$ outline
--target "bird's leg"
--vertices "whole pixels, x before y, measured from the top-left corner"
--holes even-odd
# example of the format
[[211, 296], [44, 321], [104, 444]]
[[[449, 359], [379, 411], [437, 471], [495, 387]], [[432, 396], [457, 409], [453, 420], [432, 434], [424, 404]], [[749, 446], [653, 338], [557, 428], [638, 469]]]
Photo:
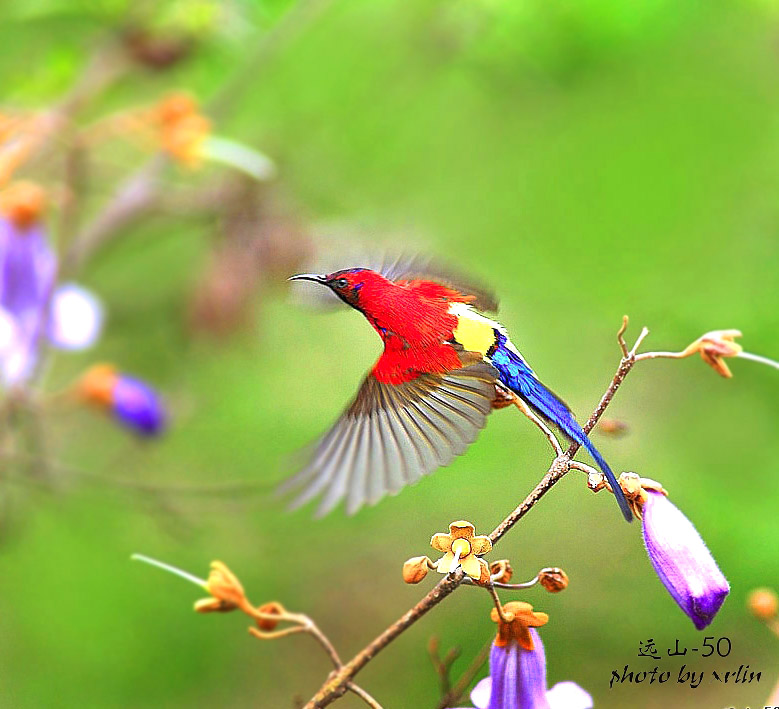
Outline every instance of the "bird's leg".
[[495, 398], [493, 399], [492, 406], [493, 409], [502, 409], [514, 404], [516, 398], [515, 394], [499, 384], [496, 384], [495, 391]]
[[518, 409], [542, 431], [553, 448], [557, 457], [562, 456], [564, 452], [557, 438], [544, 422], [537, 416], [521, 398], [515, 396], [512, 402], [516, 405]]

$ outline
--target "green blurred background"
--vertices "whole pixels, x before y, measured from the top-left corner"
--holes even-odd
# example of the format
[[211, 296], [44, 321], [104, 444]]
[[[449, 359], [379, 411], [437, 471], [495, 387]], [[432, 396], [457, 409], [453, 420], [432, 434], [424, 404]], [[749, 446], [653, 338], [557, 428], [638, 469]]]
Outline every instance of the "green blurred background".
[[[0, 78], [5, 105], [38, 109], [60, 98], [78, 78], [90, 53], [136, 15], [159, 33], [183, 29], [198, 36], [192, 55], [163, 71], [133, 70], [91, 106], [83, 122], [128, 106], [152, 103], [174, 88], [215, 100], [215, 131], [264, 150], [280, 167], [272, 193], [283, 214], [327, 251], [329, 236], [361, 234], [364, 244], [420, 245], [489, 281], [502, 297], [501, 318], [540, 377], [584, 418], [596, 403], [619, 362], [615, 333], [624, 312], [631, 316], [630, 337], [648, 325], [647, 349], [679, 349], [711, 328], [741, 328], [748, 351], [779, 356], [777, 286], [779, 207], [779, 9], [774, 2], [459, 0], [405, 2], [340, 0], [299, 8], [280, 2], [211, 5], [193, 0], [131, 8], [122, 2], [36, 0], [0, 9]], [[139, 551], [205, 576], [209, 560], [222, 559], [238, 574], [255, 603], [275, 599], [314, 618], [347, 658], [418, 600], [435, 578], [409, 588], [399, 578], [403, 560], [427, 552], [430, 535], [462, 517], [487, 532], [527, 493], [549, 464], [545, 440], [513, 410], [498, 412], [466, 455], [403, 494], [348, 519], [340, 513], [315, 521], [310, 508], [289, 514], [272, 494], [289, 454], [319, 435], [340, 412], [380, 349], [374, 332], [354, 312], [316, 313], [289, 303], [281, 270], [267, 274], [253, 297], [248, 327], [217, 337], [192, 332], [190, 303], [223, 231], [215, 219], [184, 214], [157, 215], [136, 223], [89, 263], [78, 279], [102, 295], [110, 314], [105, 336], [94, 352], [58, 358], [48, 386], [64, 386], [93, 360], [109, 360], [153, 382], [167, 397], [174, 421], [165, 439], [140, 446], [93, 413], [52, 411], [46, 417], [49, 451], [63, 468], [50, 485], [5, 482], [0, 575], [0, 705], [11, 707], [290, 707], [310, 697], [330, 670], [325, 656], [303, 635], [266, 644], [248, 636], [245, 616], [194, 616], [195, 587], [128, 560]], [[537, 588], [521, 597], [552, 616], [544, 632], [551, 683], [570, 678], [592, 692], [597, 707], [762, 706], [779, 674], [779, 642], [744, 609], [750, 588], [778, 585], [777, 372], [739, 360], [727, 382], [696, 359], [641, 363], [621, 389], [607, 415], [628, 422], [627, 436], [594, 435], [611, 466], [660, 480], [701, 532], [731, 583], [732, 592], [712, 627], [698, 634], [658, 582], [643, 549], [639, 526], [622, 524], [612, 499], [588, 493], [579, 475], [570, 475], [502, 541], [491, 558], [509, 557], [522, 578], [547, 565], [562, 566], [572, 579], [567, 592], [552, 596]], [[465, 587], [399, 639], [363, 671], [358, 680], [386, 707], [433, 707], [439, 691], [425, 648], [431, 634], [463, 649], [455, 675], [494, 633], [487, 593]], [[675, 679], [681, 661], [637, 658], [639, 640], [699, 647], [705, 635], [732, 639], [729, 659], [682, 658], [707, 677], [697, 690], [677, 684], [607, 687], [612, 668], [670, 669]], [[110, 197], [115, 182], [144, 159], [141, 151], [99, 151], [93, 158], [109, 175], [90, 184], [88, 214]], [[238, 495], [139, 492], [132, 484], [199, 486], [235, 481], [261, 485]], [[711, 680], [710, 669], [737, 669], [743, 663], [764, 674], [759, 684], [726, 687]], [[164, 177], [174, 187], [204, 180], [211, 166], [195, 175], [173, 168]], [[267, 51], [256, 50], [280, 22], [287, 23]], [[61, 177], [40, 166], [33, 176], [50, 185]], [[99, 480], [66, 473], [64, 465], [95, 473]], [[229, 104], [218, 97], [226, 81], [233, 87]], [[98, 483], [102, 477], [123, 479], [128, 485]], [[347, 695], [343, 707], [362, 706]]]

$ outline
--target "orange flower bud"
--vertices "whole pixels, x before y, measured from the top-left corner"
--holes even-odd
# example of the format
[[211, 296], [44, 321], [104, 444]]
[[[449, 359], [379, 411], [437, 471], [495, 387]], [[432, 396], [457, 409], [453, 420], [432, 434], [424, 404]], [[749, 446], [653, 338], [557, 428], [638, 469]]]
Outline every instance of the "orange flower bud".
[[490, 566], [490, 573], [493, 578], [493, 581], [501, 583], [509, 583], [513, 575], [513, 569], [508, 560], [500, 560], [493, 562]]
[[551, 593], [557, 593], [566, 589], [569, 582], [567, 575], [562, 569], [554, 567], [542, 569], [538, 575], [539, 582], [545, 589]]
[[404, 582], [408, 584], [416, 584], [422, 581], [428, 573], [430, 561], [427, 556], [420, 556], [409, 559], [404, 563], [402, 573]]
[[[279, 602], [272, 601], [257, 608], [257, 612], [268, 615], [280, 616], [286, 611]], [[269, 618], [257, 618], [256, 623], [260, 630], [267, 631], [273, 631], [278, 625], [279, 621]]]
[[82, 376], [76, 387], [76, 395], [83, 401], [100, 406], [110, 407], [113, 402], [113, 393], [118, 380], [118, 374], [116, 368], [109, 364], [97, 364], [89, 368]]
[[773, 590], [766, 588], [759, 588], [752, 591], [748, 596], [747, 605], [749, 609], [755, 617], [761, 620], [770, 620], [776, 617], [779, 607], [779, 599]]

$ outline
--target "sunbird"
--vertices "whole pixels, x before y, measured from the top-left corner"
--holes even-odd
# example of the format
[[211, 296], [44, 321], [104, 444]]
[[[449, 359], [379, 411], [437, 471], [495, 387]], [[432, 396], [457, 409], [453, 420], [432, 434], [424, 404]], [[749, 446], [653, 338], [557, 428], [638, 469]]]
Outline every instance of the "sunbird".
[[385, 348], [349, 406], [328, 432], [315, 444], [309, 461], [299, 473], [285, 483], [282, 489], [303, 488], [293, 504], [296, 508], [323, 492], [318, 514], [325, 515], [345, 497], [348, 514], [356, 512], [366, 501], [373, 505], [387, 493], [394, 494], [462, 454], [484, 426], [501, 388], [520, 398], [532, 410], [590, 453], [607, 479], [628, 522], [633, 516], [614, 474], [563, 401], [542, 384], [509, 337], [505, 328], [479, 311], [496, 312], [497, 301], [489, 292], [432, 268], [415, 269], [413, 261], [406, 266], [396, 263], [381, 272], [363, 267], [343, 269], [324, 275], [298, 274], [288, 280], [316, 282], [330, 289], [336, 296], [366, 317], [382, 340]]

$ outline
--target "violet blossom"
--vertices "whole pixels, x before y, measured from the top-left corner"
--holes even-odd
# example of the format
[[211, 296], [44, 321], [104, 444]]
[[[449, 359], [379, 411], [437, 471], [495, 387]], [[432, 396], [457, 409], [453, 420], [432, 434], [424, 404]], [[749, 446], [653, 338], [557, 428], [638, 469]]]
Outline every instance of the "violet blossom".
[[492, 646], [490, 654], [490, 676], [479, 682], [470, 695], [473, 706], [477, 709], [589, 709], [594, 705], [591, 696], [575, 683], [568, 681], [557, 683], [550, 690], [547, 686], [545, 651], [539, 635], [535, 628], [546, 623], [548, 618], [547, 614], [534, 612], [529, 604], [521, 602], [509, 602], [503, 608], [504, 617], [509, 623], [499, 618], [495, 609], [492, 616], [499, 624], [498, 635]]
[[86, 290], [74, 284], [57, 285], [57, 258], [38, 219], [43, 205], [42, 189], [34, 185], [22, 183], [6, 192], [0, 223], [0, 378], [6, 387], [23, 384], [34, 372], [43, 338], [56, 347], [67, 349], [81, 349], [91, 346], [99, 336], [103, 317], [102, 308], [96, 297]]
[[730, 590], [728, 583], [694, 526], [662, 492], [646, 489], [642, 512], [642, 531], [649, 558], [658, 576], [680, 608], [689, 616], [699, 631], [710, 624], [719, 610]]

